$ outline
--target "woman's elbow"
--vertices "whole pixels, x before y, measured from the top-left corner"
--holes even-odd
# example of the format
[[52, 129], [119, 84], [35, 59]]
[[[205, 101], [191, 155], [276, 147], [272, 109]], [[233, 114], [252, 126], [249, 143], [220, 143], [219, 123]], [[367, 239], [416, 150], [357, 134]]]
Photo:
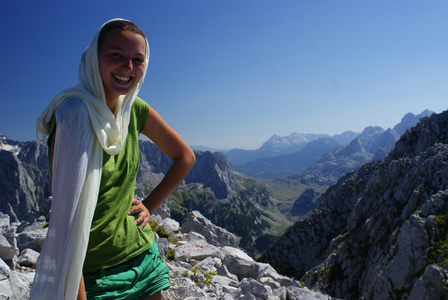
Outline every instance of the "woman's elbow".
[[196, 157], [193, 151], [189, 148], [189, 152], [188, 150], [186, 154], [186, 159], [185, 159], [187, 164], [190, 170], [193, 167], [196, 161]]

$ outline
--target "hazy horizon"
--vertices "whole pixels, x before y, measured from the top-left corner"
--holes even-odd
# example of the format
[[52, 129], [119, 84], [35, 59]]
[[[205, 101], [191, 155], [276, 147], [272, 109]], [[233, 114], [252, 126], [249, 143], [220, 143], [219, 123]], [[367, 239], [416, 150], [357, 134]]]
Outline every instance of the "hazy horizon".
[[[299, 132], [295, 131], [288, 134], [282, 135], [275, 133], [262, 142], [261, 144], [250, 149], [241, 147], [224, 148], [222, 147], [211, 147], [207, 145], [195, 144], [188, 144], [195, 150], [202, 150], [202, 149], [218, 151], [227, 151], [235, 149], [248, 150], [255, 150], [259, 148], [266, 142], [274, 136], [279, 136], [283, 138], [288, 137], [294, 134], [313, 135], [327, 135], [332, 137], [336, 135], [340, 135], [346, 132], [353, 132], [361, 134], [364, 129], [371, 126], [377, 126], [382, 128], [385, 130], [392, 128], [396, 125], [399, 124], [402, 118], [398, 122], [389, 127], [385, 127], [377, 125], [369, 125], [362, 129], [361, 131], [345, 130], [344, 131], [332, 134], [325, 133], [311, 132]], [[26, 142], [31, 140], [22, 140], [16, 139], [5, 134], [0, 130], [0, 134], [5, 135], [9, 139], [22, 142]], [[150, 140], [145, 137], [141, 135], [140, 140]], [[413, 113], [414, 115], [418, 115], [424, 112], [426, 109], [421, 112], [417, 113]], [[33, 140], [37, 140], [36, 136]], [[413, 112], [408, 112], [411, 113]], [[435, 113], [437, 112], [432, 112]]]

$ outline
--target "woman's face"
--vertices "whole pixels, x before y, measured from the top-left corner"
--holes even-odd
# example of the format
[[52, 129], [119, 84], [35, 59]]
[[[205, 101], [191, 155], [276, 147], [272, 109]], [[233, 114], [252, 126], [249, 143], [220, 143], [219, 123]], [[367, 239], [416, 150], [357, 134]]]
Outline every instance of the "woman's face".
[[112, 31], [106, 35], [104, 42], [99, 49], [99, 67], [107, 102], [116, 101], [120, 95], [124, 95], [132, 90], [143, 76], [145, 68], [145, 61], [146, 41], [142, 35], [129, 31]]

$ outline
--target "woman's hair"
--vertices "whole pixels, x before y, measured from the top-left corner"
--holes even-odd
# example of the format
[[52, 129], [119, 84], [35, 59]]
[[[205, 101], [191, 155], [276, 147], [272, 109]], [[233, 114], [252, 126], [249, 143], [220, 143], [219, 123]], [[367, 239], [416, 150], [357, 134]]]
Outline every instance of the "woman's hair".
[[133, 23], [129, 21], [123, 20], [115, 20], [117, 21], [112, 21], [106, 24], [101, 30], [98, 40], [98, 50], [102, 46], [108, 33], [116, 31], [130, 31], [139, 34], [145, 38], [146, 40], [146, 37], [142, 30], [136, 25]]

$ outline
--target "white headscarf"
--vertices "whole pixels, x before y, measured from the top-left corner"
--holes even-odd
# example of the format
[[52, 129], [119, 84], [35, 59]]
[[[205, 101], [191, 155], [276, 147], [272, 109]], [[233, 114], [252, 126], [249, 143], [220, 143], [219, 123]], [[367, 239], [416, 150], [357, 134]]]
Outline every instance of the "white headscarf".
[[149, 46], [146, 38], [145, 68], [143, 76], [135, 87], [126, 95], [120, 97], [120, 101], [115, 110], [116, 118], [107, 106], [102, 80], [99, 70], [98, 47], [98, 41], [101, 30], [105, 25], [111, 22], [124, 19], [112, 19], [104, 24], [98, 31], [88, 48], [84, 52], [82, 56], [78, 74], [78, 84], [74, 87], [66, 89], [54, 98], [37, 120], [36, 125], [37, 131], [46, 137], [49, 133], [50, 127], [50, 122], [57, 108], [65, 99], [76, 96], [82, 99], [88, 110], [90, 117], [92, 126], [96, 134], [98, 140], [105, 152], [111, 155], [115, 155], [120, 152], [127, 134], [131, 107], [143, 83], [147, 68], [149, 59]]
[[[65, 90], [54, 98], [36, 121], [36, 127], [38, 132], [45, 136], [49, 135], [51, 118], [55, 115], [57, 109], [66, 99], [73, 98], [80, 99], [88, 111], [88, 121], [72, 120], [66, 122], [76, 122], [76, 127], [81, 133], [82, 138], [73, 137], [76, 141], [76, 145], [71, 144], [70, 130], [58, 127], [56, 134], [55, 156], [53, 160], [52, 193], [52, 214], [46, 239], [40, 255], [31, 293], [31, 299], [76, 299], [84, 260], [87, 248], [89, 234], [97, 199], [101, 179], [103, 151], [113, 156], [120, 152], [127, 136], [131, 107], [143, 83], [149, 59], [149, 46], [146, 39], [145, 69], [142, 77], [136, 86], [127, 94], [120, 97], [119, 102], [113, 114], [106, 104], [105, 94], [99, 70], [98, 47], [98, 41], [100, 33], [104, 26], [110, 22], [124, 19], [112, 19], [104, 24], [98, 31], [88, 48], [84, 52], [81, 59], [78, 76], [78, 84], [74, 87]], [[85, 159], [88, 169], [77, 172], [71, 171], [80, 161], [70, 161], [70, 151], [76, 151], [81, 154], [81, 160]], [[70, 112], [65, 114], [70, 120]], [[70, 192], [66, 192], [70, 185]]]

